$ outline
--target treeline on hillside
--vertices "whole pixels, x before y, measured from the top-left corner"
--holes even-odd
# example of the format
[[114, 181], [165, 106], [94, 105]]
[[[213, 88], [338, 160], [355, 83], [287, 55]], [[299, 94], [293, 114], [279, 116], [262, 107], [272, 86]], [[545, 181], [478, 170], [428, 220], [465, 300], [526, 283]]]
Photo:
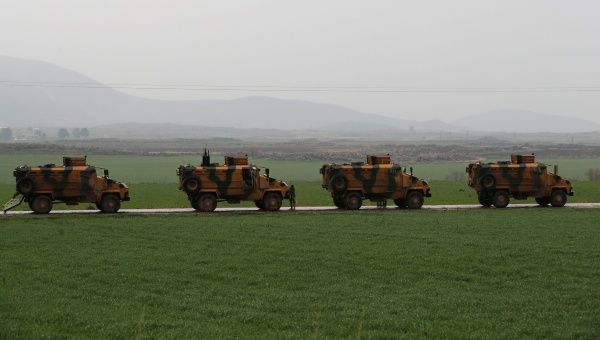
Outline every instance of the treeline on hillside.
[[[228, 138], [216, 138], [212, 139], [185, 139], [145, 140], [97, 139], [0, 143], [0, 153], [6, 154], [29, 153], [54, 153], [151, 155], [201, 154], [204, 148], [208, 147], [214, 154], [228, 154], [245, 153], [254, 158], [278, 160], [331, 161], [337, 162], [364, 161], [367, 155], [389, 153], [396, 162], [422, 163], [452, 161], [471, 161], [480, 159], [509, 160], [512, 153], [530, 154], [535, 153], [540, 160], [552, 158], [591, 158], [600, 157], [600, 146], [566, 144], [548, 145], [516, 144], [486, 145], [482, 143], [474, 143], [462, 145], [410, 144], [379, 143], [349, 140], [337, 141], [322, 141], [314, 139], [299, 140], [257, 141]], [[449, 174], [454, 179], [459, 174]]]

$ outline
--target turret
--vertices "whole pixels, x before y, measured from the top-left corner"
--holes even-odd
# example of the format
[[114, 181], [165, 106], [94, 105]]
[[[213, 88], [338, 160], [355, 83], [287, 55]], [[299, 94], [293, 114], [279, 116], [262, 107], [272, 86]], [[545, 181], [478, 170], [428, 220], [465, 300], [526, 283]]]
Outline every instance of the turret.
[[210, 164], [210, 152], [205, 147], [204, 152], [202, 159], [202, 166], [209, 166]]

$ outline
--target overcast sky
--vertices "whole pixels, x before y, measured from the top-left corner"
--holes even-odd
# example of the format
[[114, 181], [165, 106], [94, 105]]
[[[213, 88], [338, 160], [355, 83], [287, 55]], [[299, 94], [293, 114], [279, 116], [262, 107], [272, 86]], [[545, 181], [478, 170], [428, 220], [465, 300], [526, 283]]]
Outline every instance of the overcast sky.
[[[108, 0], [96, 1], [0, 1], [0, 55], [43, 60], [80, 72], [105, 83], [176, 84], [198, 84], [206, 86], [345, 87], [414, 88], [479, 88], [600, 87], [600, 1], [534, 0], [462, 1], [379, 1], [321, 0], [157, 1]], [[561, 91], [537, 93], [407, 92], [341, 92], [337, 89], [323, 92], [279, 92], [154, 90], [129, 92], [138, 95], [167, 99], [208, 99], [263, 95], [335, 103], [363, 111], [402, 118], [453, 120], [470, 114], [497, 109], [516, 109], [585, 118], [600, 122], [600, 92], [571, 92]]]

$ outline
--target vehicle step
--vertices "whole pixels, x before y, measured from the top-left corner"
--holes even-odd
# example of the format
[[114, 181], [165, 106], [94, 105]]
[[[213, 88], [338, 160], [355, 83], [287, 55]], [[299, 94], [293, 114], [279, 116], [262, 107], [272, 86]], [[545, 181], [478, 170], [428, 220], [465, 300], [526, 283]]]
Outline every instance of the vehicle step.
[[5, 214], [7, 211], [12, 209], [16, 207], [22, 203], [25, 197], [22, 194], [16, 193], [11, 200], [10, 200], [4, 204], [2, 209]]

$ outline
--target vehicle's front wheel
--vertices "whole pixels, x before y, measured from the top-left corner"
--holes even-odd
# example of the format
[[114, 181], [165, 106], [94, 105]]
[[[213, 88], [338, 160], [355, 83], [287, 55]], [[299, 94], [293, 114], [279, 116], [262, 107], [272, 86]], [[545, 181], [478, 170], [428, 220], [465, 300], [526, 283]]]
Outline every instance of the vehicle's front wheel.
[[333, 200], [335, 206], [340, 209], [344, 209], [344, 203], [343, 198], [338, 198], [334, 197]]
[[211, 212], [215, 210], [217, 206], [217, 199], [215, 195], [211, 193], [207, 193], [200, 195], [200, 196], [196, 203], [198, 208], [196, 210], [203, 212]]
[[508, 205], [510, 200], [508, 192], [507, 192], [503, 190], [499, 190], [494, 193], [492, 200], [494, 207], [499, 208], [506, 208]]
[[263, 198], [263, 205], [265, 210], [270, 211], [278, 211], [281, 207], [282, 203], [282, 199], [280, 194], [271, 192], [270, 193], [266, 193]]
[[39, 195], [35, 197], [34, 197], [30, 204], [29, 204], [32, 210], [35, 214], [48, 214], [52, 209], [52, 201], [49, 196], [43, 195]]
[[487, 194], [481, 193], [479, 194], [478, 195], [478, 200], [481, 205], [485, 207], [489, 207], [492, 206], [493, 202], [493, 200], [491, 196]]
[[120, 200], [117, 196], [112, 194], [108, 194], [103, 196], [100, 203], [100, 208], [101, 212], [106, 213], [117, 213], [120, 208]]
[[422, 192], [418, 191], [414, 191], [409, 193], [406, 200], [407, 200], [407, 207], [410, 209], [419, 209], [423, 206], [424, 202], [424, 196]]
[[361, 195], [355, 192], [351, 192], [346, 195], [345, 200], [345, 205], [346, 209], [351, 210], [359, 210], [362, 205], [362, 199]]
[[551, 201], [550, 197], [536, 197], [535, 200], [538, 205], [542, 206], [546, 206], [551, 203], [549, 202]]
[[400, 208], [405, 208], [407, 207], [407, 203], [406, 199], [400, 198], [396, 199], [394, 199], [394, 203]]
[[262, 201], [260, 200], [255, 200], [254, 202], [256, 207], [262, 210], [264, 210], [265, 209]]
[[567, 196], [565, 192], [562, 190], [555, 190], [551, 192], [550, 203], [553, 207], [562, 207], [566, 204], [567, 200]]

